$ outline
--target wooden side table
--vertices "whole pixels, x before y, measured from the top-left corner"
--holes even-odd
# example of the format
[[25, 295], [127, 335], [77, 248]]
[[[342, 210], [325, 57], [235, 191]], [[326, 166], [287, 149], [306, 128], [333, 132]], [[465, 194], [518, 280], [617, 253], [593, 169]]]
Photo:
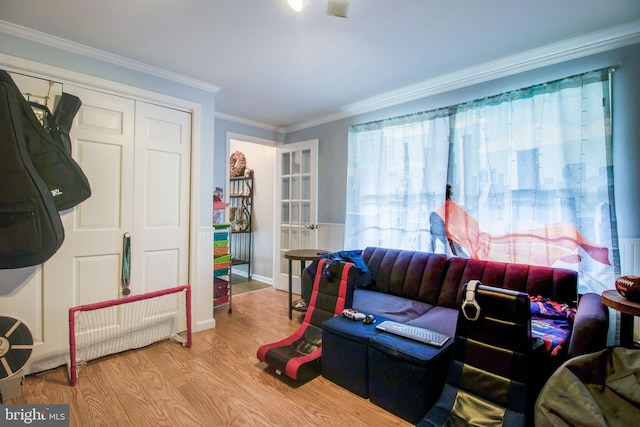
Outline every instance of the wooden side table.
[[633, 348], [634, 346], [633, 334], [634, 320], [634, 316], [640, 316], [640, 303], [633, 302], [625, 298], [616, 290], [605, 290], [602, 294], [602, 303], [607, 306], [621, 313], [620, 332], [620, 345], [627, 348]]
[[292, 250], [285, 252], [284, 257], [289, 260], [288, 293], [289, 291], [289, 319], [292, 319], [293, 304], [292, 297], [292, 260], [298, 260], [301, 262], [300, 275], [301, 278], [304, 270], [306, 261], [312, 261], [318, 259], [322, 255], [329, 252], [316, 249], [299, 249], [297, 250]]

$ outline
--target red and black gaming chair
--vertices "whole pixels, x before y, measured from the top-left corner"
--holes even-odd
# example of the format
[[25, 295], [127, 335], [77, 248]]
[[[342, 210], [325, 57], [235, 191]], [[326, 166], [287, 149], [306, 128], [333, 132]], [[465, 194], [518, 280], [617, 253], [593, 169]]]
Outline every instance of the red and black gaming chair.
[[481, 285], [479, 281], [473, 280], [463, 287], [463, 302], [458, 317], [452, 360], [443, 392], [435, 404], [418, 425], [422, 427], [469, 425], [474, 426], [524, 426], [531, 423], [530, 410], [528, 402], [529, 362], [531, 347], [531, 316], [529, 294]]
[[352, 264], [324, 259], [320, 259], [315, 277], [309, 306], [301, 325], [295, 333], [280, 341], [263, 345], [257, 350], [257, 358], [274, 368], [278, 374], [282, 373], [295, 380], [308, 380], [320, 374], [320, 359], [322, 351], [322, 326], [323, 322], [343, 312], [348, 297], [348, 293], [352, 293], [355, 279], [355, 270]]

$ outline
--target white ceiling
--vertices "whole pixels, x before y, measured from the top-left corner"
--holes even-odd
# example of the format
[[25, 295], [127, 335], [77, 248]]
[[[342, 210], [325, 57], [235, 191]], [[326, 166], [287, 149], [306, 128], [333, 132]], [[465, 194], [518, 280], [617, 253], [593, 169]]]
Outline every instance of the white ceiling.
[[300, 14], [292, 11], [285, 0], [120, 0], [98, 1], [76, 0], [0, 0], [0, 20], [115, 55], [175, 73], [220, 88], [216, 96], [216, 110], [225, 115], [279, 128], [290, 128], [365, 105], [379, 105], [382, 100], [392, 101], [457, 72], [499, 67], [529, 52], [573, 54], [582, 47], [612, 38], [637, 37], [640, 33], [640, 0], [351, 0], [348, 19], [326, 16], [326, 0], [304, 0], [306, 6]]

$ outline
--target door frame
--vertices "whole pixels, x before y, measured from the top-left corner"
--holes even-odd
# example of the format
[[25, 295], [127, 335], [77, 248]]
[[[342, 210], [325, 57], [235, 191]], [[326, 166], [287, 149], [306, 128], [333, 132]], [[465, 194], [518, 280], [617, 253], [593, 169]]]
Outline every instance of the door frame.
[[[230, 131], [226, 132], [225, 165], [224, 179], [225, 197], [228, 202], [228, 192], [230, 188], [230, 164], [229, 160], [231, 155], [231, 141], [233, 140], [245, 143], [254, 144], [271, 148], [276, 152], [277, 157], [278, 141], [253, 136]], [[267, 209], [271, 209], [272, 220], [271, 227], [268, 233], [264, 233], [270, 235], [270, 242], [273, 242], [275, 238], [275, 222], [276, 206], [273, 198], [271, 206], [259, 206], [258, 210], [255, 205], [252, 214], [254, 218]], [[254, 234], [253, 241], [254, 254], [252, 256], [252, 261], [254, 264], [261, 261], [269, 265], [273, 265], [273, 253], [269, 256], [265, 253], [260, 253], [256, 254], [256, 250], [259, 237]], [[273, 267], [270, 276], [258, 273], [252, 266], [252, 277], [262, 282], [273, 285], [273, 280], [274, 276]], [[275, 162], [272, 166], [271, 173], [274, 180], [276, 172], [276, 167]], [[256, 197], [260, 196], [256, 193], [254, 196], [254, 203], [256, 203]], [[228, 218], [228, 210], [225, 217]], [[271, 247], [268, 251], [271, 252]]]

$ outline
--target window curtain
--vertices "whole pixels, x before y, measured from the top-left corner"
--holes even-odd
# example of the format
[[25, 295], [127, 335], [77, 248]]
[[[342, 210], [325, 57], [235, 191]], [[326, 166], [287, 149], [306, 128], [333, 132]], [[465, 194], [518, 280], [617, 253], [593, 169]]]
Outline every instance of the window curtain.
[[600, 70], [454, 106], [447, 109], [352, 127], [349, 134], [349, 165], [347, 189], [346, 247], [382, 246], [447, 253], [464, 257], [570, 268], [580, 272], [580, 292], [598, 292], [611, 288], [619, 272], [615, 218], [611, 137], [609, 70]]
[[346, 240], [345, 248], [362, 248], [372, 246], [418, 250], [430, 248], [431, 236], [429, 217], [445, 200], [445, 194], [450, 127], [448, 110], [444, 109], [374, 122], [351, 127], [349, 134], [346, 214], [345, 229]]

